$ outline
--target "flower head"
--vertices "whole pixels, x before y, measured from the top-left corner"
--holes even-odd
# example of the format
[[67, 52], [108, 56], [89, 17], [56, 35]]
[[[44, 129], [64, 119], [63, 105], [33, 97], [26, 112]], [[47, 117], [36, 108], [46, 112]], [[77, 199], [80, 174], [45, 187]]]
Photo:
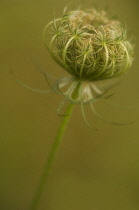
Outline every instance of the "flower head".
[[[129, 42], [127, 38], [126, 31], [121, 25], [119, 21], [109, 19], [105, 11], [98, 11], [94, 9], [87, 10], [83, 10], [71, 11], [66, 14], [63, 14], [62, 18], [55, 19], [45, 26], [43, 35], [45, 43], [55, 61], [67, 71], [71, 75], [57, 81], [56, 86], [56, 90], [70, 101], [70, 102], [83, 104], [86, 103], [90, 103], [92, 108], [93, 107], [92, 103], [102, 96], [108, 91], [108, 86], [107, 88], [101, 87], [96, 83], [99, 81], [114, 78], [126, 73], [129, 68], [132, 64], [133, 58], [133, 45]], [[51, 32], [51, 36], [49, 41], [47, 40], [48, 32]]]

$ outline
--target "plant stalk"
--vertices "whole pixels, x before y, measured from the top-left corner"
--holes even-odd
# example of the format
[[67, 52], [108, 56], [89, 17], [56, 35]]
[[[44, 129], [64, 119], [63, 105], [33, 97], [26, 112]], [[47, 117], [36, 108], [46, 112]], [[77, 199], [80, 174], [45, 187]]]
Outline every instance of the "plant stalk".
[[40, 181], [37, 189], [33, 200], [31, 206], [30, 210], [37, 210], [44, 187], [50, 172], [54, 160], [59, 147], [64, 135], [66, 129], [72, 112], [74, 104], [70, 103], [67, 108], [66, 114], [63, 118], [61, 124], [59, 128], [50, 152], [48, 158], [44, 167], [43, 173], [42, 174], [40, 178]]

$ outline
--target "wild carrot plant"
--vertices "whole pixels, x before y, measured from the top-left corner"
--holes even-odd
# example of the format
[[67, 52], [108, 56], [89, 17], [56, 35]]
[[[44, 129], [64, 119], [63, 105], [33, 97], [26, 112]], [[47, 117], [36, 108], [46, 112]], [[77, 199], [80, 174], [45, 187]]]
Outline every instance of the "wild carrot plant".
[[126, 73], [132, 64], [134, 47], [127, 37], [126, 28], [123, 28], [120, 22], [109, 18], [105, 11], [98, 11], [94, 9], [90, 9], [86, 10], [79, 10], [67, 12], [65, 9], [61, 18], [54, 19], [45, 26], [43, 33], [43, 40], [46, 47], [55, 61], [70, 75], [57, 80], [54, 85], [51, 85], [48, 77], [44, 71], [44, 75], [51, 89], [63, 96], [63, 100], [58, 109], [58, 113], [66, 101], [70, 101], [66, 112], [62, 120], [46, 164], [30, 209], [33, 210], [37, 210], [42, 192], [51, 168], [52, 164], [68, 123], [74, 104], [80, 104], [83, 117], [87, 125], [90, 127], [86, 119], [84, 108], [85, 104], [89, 104], [92, 112], [102, 119], [113, 124], [122, 124], [120, 123], [113, 123], [106, 119], [105, 119], [95, 110], [94, 103], [101, 98], [106, 99], [110, 97], [109, 91], [115, 86], [115, 82], [107, 83], [108, 80], [118, 78]]

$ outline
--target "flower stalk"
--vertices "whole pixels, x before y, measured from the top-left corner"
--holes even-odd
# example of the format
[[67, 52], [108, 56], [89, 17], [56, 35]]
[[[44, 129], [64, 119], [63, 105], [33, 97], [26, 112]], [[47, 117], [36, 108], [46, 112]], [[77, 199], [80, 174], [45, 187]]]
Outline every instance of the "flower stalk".
[[73, 110], [74, 104], [70, 103], [67, 108], [66, 114], [67, 115], [63, 116], [61, 124], [59, 128], [56, 136], [53, 143], [52, 148], [49, 154], [49, 156], [44, 167], [43, 173], [42, 174], [40, 178], [39, 184], [37, 189], [33, 200], [31, 206], [30, 210], [37, 210], [39, 205], [40, 199], [43, 192], [44, 187], [47, 181], [49, 173], [50, 173], [55, 157], [60, 145], [64, 135], [69, 121], [71, 116], [71, 114]]

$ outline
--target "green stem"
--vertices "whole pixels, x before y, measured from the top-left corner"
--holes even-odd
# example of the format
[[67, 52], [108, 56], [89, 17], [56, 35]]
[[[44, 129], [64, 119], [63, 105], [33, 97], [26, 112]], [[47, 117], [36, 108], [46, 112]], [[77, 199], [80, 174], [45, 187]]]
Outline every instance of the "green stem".
[[70, 118], [71, 113], [73, 109], [73, 105], [74, 104], [70, 103], [67, 108], [67, 110], [66, 114], [70, 115], [68, 116], [64, 116], [62, 120], [61, 124], [59, 128], [56, 136], [51, 150], [48, 158], [45, 165], [44, 170], [40, 179], [40, 181], [38, 187], [36, 191], [36, 193], [32, 202], [30, 210], [37, 210], [42, 193], [46, 182], [52, 166], [56, 153], [59, 147], [63, 137], [68, 123]]

